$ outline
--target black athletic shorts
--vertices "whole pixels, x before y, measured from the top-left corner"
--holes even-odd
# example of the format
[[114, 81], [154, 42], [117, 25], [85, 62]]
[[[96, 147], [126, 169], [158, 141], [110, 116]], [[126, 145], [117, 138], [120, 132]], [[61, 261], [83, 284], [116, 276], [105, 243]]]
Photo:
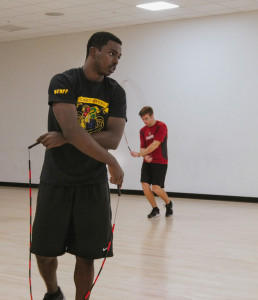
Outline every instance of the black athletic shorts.
[[145, 182], [151, 185], [157, 185], [161, 187], [162, 188], [164, 188], [164, 184], [167, 170], [167, 164], [149, 163], [143, 162], [141, 170], [141, 182]]
[[[103, 258], [106, 254], [106, 250], [112, 235], [112, 227], [111, 220], [112, 216], [110, 202], [110, 195], [108, 181], [93, 184], [73, 186], [57, 186], [41, 182], [39, 187], [36, 212], [32, 233], [32, 241], [31, 252], [41, 256], [54, 257], [59, 256], [67, 252], [82, 258], [91, 259]], [[113, 256], [112, 243], [108, 255]]]

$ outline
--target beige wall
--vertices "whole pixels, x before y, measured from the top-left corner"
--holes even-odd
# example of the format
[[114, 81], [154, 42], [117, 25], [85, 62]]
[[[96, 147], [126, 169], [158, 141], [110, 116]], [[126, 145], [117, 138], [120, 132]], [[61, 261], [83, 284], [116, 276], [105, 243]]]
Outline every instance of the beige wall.
[[[113, 77], [124, 86], [128, 95], [128, 118], [126, 133], [131, 148], [139, 149], [139, 130], [142, 125], [137, 113], [144, 104], [153, 106], [156, 118], [167, 123], [169, 130], [169, 166], [166, 183], [167, 192], [175, 192], [258, 197], [258, 188], [255, 181], [258, 176], [258, 148], [257, 133], [258, 87], [257, 83], [258, 57], [258, 12], [237, 14], [142, 25], [109, 30], [121, 38], [123, 42], [123, 56], [116, 72]], [[82, 66], [85, 56], [86, 43], [92, 32], [83, 33], [11, 42], [0, 44], [0, 102], [1, 106], [0, 115], [0, 181], [9, 182], [28, 182], [28, 159], [27, 146], [33, 143], [38, 136], [47, 130], [47, 91], [50, 78], [55, 74], [70, 68]], [[116, 154], [125, 171], [124, 189], [141, 190], [139, 180], [141, 161], [131, 158], [123, 139]], [[39, 146], [31, 151], [33, 182], [38, 183], [44, 152], [43, 147]]]

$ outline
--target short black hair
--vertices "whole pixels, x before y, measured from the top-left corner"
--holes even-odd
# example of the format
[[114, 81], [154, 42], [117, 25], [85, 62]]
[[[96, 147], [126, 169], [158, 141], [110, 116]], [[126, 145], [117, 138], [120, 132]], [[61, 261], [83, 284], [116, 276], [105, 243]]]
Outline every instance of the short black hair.
[[95, 47], [99, 50], [101, 50], [103, 46], [105, 46], [110, 40], [122, 45], [122, 43], [120, 39], [111, 33], [103, 31], [99, 32], [97, 32], [92, 35], [88, 41], [87, 46], [87, 48], [86, 59], [89, 55], [89, 51], [91, 47]]
[[139, 113], [139, 116], [142, 117], [147, 114], [149, 114], [151, 117], [153, 114], [153, 108], [149, 106], [146, 106], [142, 108]]

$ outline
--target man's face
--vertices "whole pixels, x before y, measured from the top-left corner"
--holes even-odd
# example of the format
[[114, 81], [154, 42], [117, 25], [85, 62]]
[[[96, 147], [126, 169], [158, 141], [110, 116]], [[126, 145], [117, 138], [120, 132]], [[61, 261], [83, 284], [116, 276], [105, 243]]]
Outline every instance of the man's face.
[[99, 74], [100, 75], [104, 75], [108, 76], [112, 74], [115, 70], [119, 60], [122, 54], [121, 53], [121, 45], [113, 41], [109, 41], [105, 46], [103, 46], [101, 50], [96, 49], [95, 55], [95, 64], [96, 70]]
[[142, 119], [142, 120], [146, 126], [151, 127], [153, 125], [154, 121], [154, 116], [153, 114], [151, 115], [147, 114], [141, 117]]

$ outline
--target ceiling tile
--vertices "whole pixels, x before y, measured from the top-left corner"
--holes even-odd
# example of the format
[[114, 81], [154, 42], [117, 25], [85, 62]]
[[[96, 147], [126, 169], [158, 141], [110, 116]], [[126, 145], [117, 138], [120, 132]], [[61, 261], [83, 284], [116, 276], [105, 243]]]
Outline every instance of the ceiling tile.
[[[111, 28], [115, 27], [174, 20], [194, 18], [199, 17], [232, 13], [244, 11], [253, 11], [258, 10], [258, 0], [169, 0], [169, 2], [180, 5], [177, 9], [155, 12], [145, 11], [136, 7], [136, 4], [149, 2], [149, 0], [51, 0], [0, 0], [0, 26], [11, 25], [31, 28], [17, 32], [7, 32], [0, 31], [0, 42], [21, 39], [51, 35], [63, 33], [76, 32]], [[65, 16], [57, 17], [50, 17], [45, 15], [46, 12], [62, 12]]]
[[221, 3], [223, 5], [227, 7], [234, 8], [249, 6], [253, 6], [251, 5], [255, 4], [254, 1], [250, 0], [227, 0], [229, 1], [225, 1]]

